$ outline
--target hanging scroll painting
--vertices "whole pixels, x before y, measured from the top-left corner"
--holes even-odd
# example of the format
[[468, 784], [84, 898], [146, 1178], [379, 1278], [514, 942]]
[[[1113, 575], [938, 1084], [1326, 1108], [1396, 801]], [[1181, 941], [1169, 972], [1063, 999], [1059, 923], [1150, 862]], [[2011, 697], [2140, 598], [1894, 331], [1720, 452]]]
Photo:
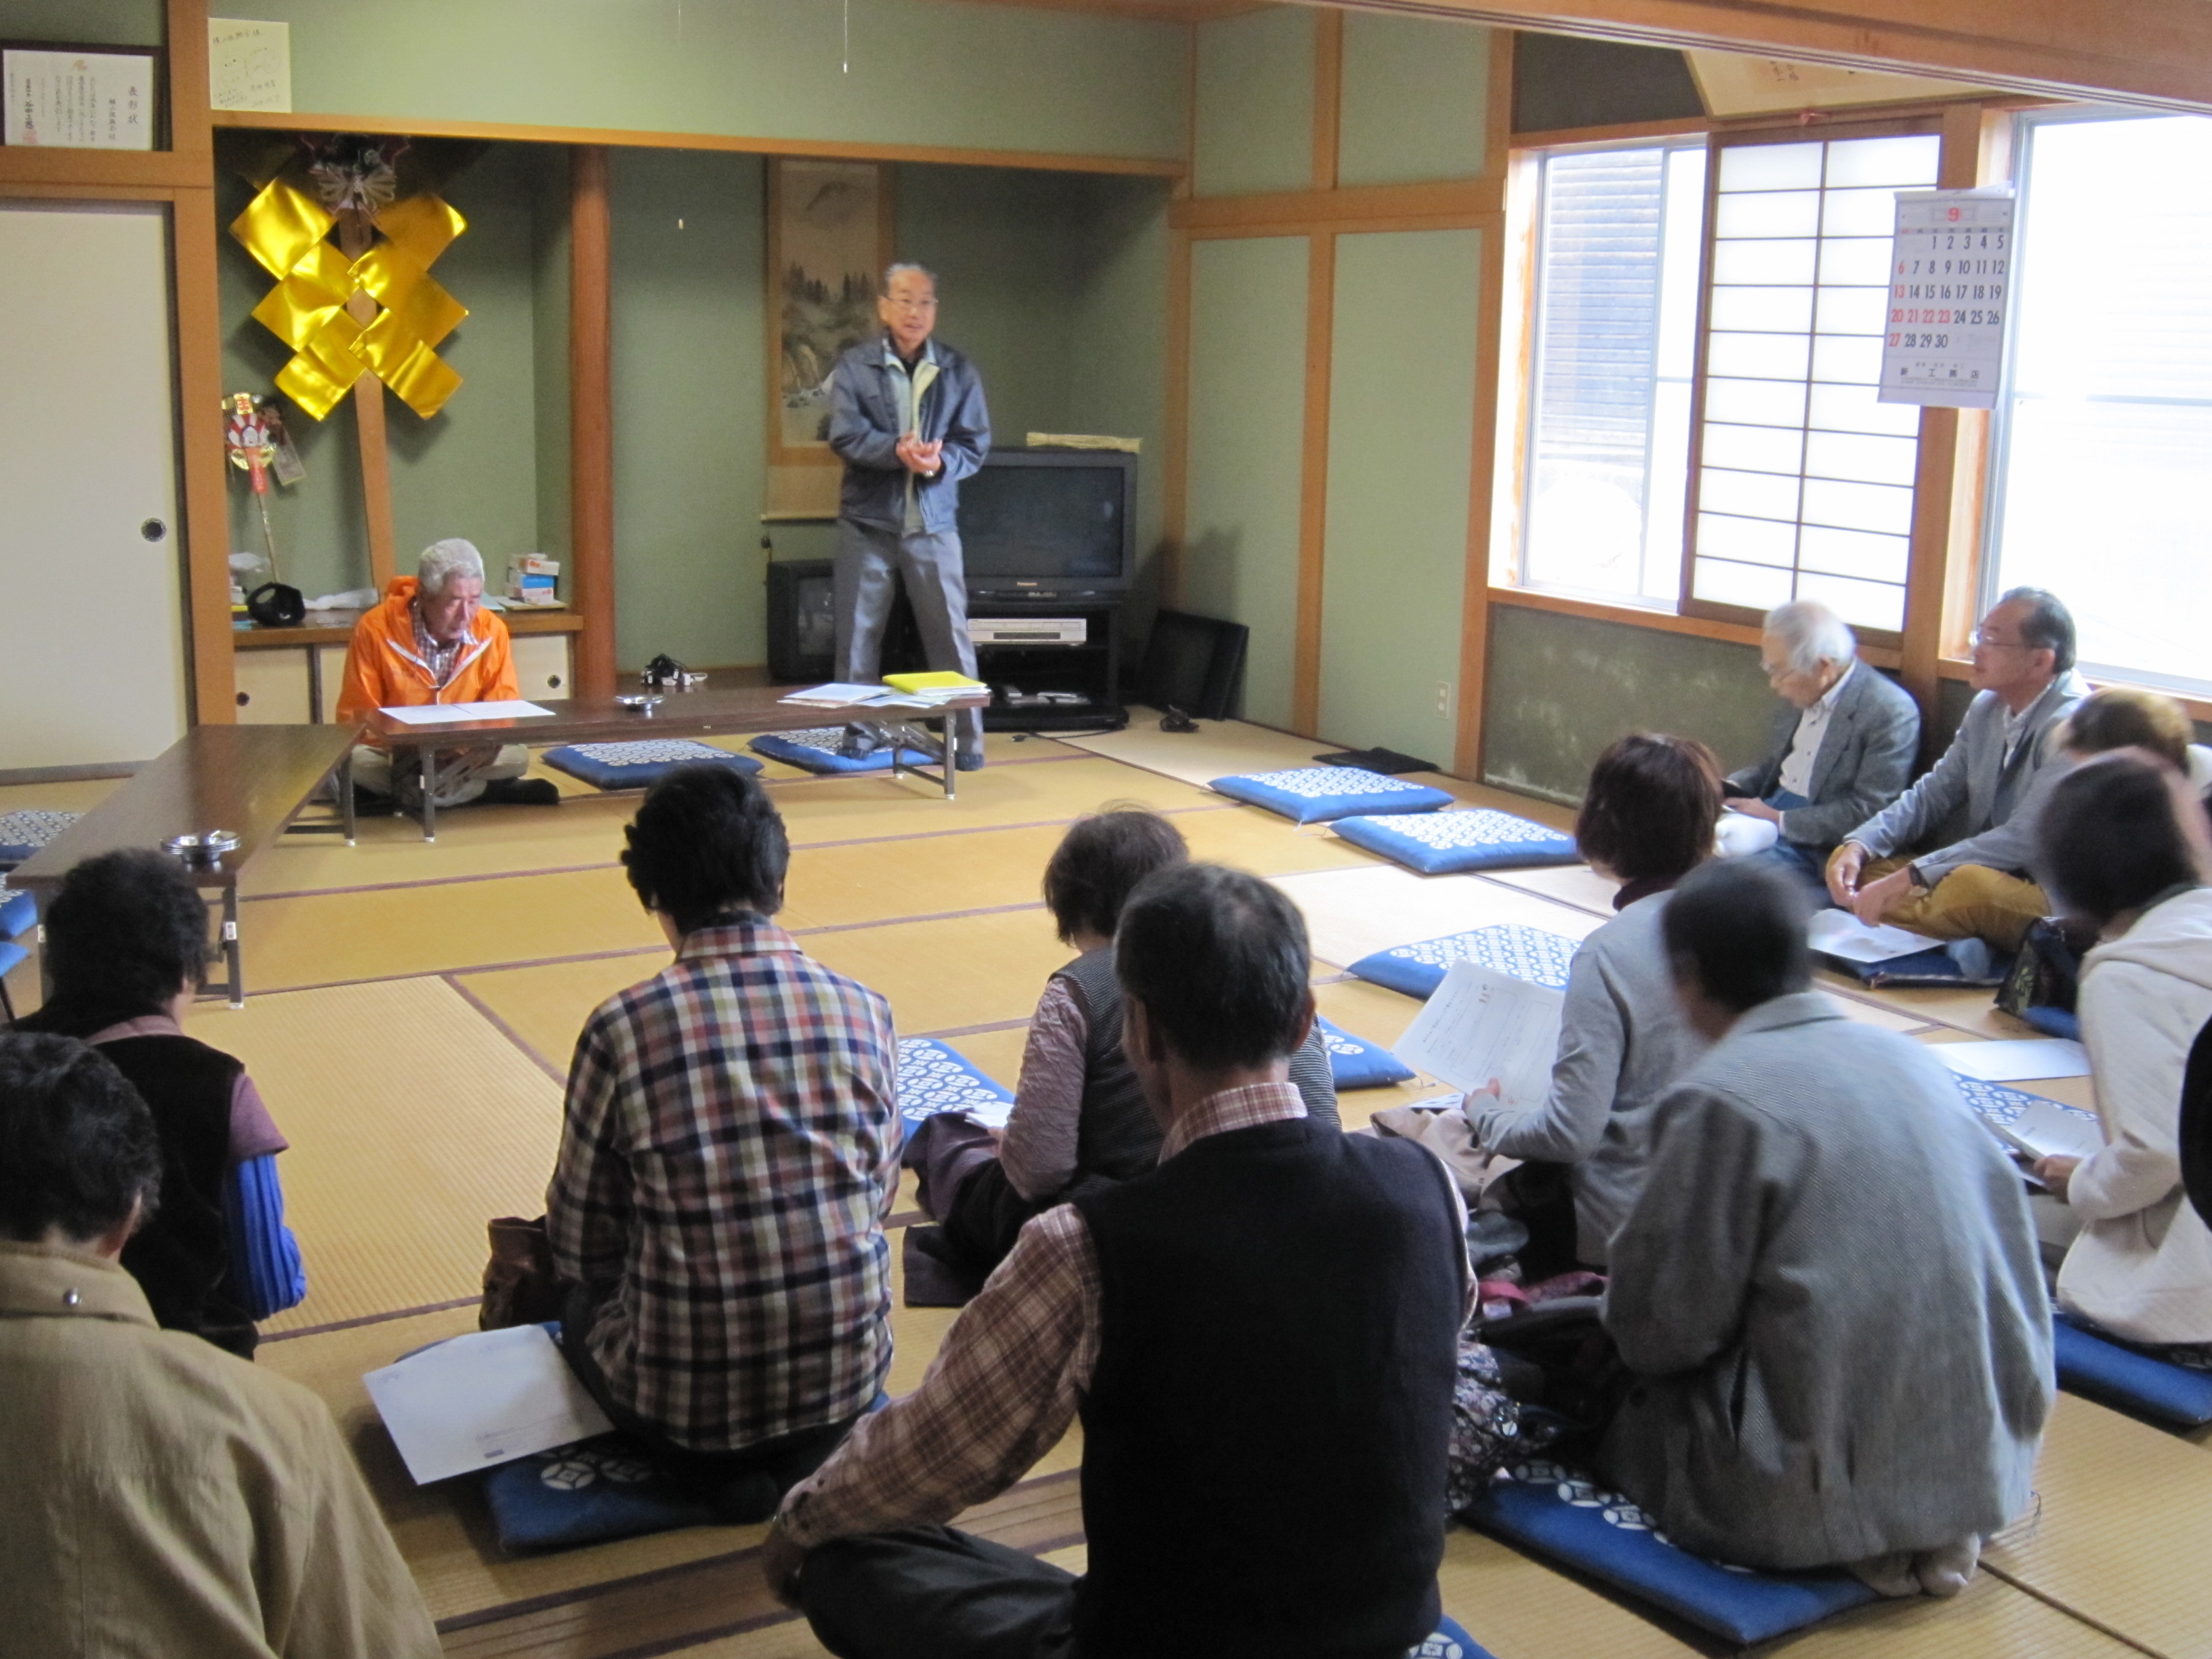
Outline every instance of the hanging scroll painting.
[[777, 157], [769, 161], [769, 359], [774, 367], [770, 416], [769, 516], [834, 516], [837, 461], [827, 445], [830, 376], [842, 351], [878, 330], [876, 302], [881, 271], [892, 257], [890, 169], [884, 164]]

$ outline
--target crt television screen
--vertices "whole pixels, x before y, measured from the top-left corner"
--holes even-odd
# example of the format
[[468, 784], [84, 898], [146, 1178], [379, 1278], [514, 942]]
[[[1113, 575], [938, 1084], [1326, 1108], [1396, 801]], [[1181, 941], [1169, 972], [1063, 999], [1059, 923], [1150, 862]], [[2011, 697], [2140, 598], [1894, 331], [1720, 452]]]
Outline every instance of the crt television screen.
[[1116, 465], [987, 465], [962, 483], [958, 513], [965, 574], [971, 580], [996, 579], [1120, 580], [1124, 577], [1124, 471]]

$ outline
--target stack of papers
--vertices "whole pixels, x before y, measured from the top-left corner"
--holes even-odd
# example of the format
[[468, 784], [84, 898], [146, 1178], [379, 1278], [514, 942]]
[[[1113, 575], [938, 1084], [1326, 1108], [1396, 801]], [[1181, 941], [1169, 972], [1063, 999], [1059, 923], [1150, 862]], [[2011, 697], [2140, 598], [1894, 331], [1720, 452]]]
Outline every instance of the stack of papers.
[[959, 679], [957, 686], [915, 690], [895, 684], [872, 685], [851, 683], [833, 683], [785, 695], [779, 702], [804, 707], [832, 708], [861, 708], [870, 709], [927, 709], [939, 707], [950, 701], [988, 688], [958, 676], [897, 676], [896, 680], [944, 678]]
[[893, 674], [885, 677], [885, 684], [898, 692], [920, 700], [925, 706], [933, 706], [989, 690], [984, 684], [957, 672], [947, 672]]
[[2064, 1039], [2026, 1039], [1936, 1044], [1932, 1050], [1952, 1071], [1990, 1084], [2089, 1076], [2091, 1069], [2085, 1049], [2080, 1042]]
[[420, 1486], [611, 1431], [611, 1425], [580, 1382], [542, 1326], [533, 1325], [470, 1334], [430, 1346], [363, 1377], [368, 1392], [413, 1478]]
[[1937, 941], [1887, 924], [1868, 927], [1845, 909], [1828, 908], [1815, 912], [1808, 925], [1808, 945], [1814, 951], [1862, 963], [1874, 963], [1938, 948]]
[[2100, 1122], [2095, 1115], [2037, 1097], [2033, 1103], [2007, 1121], [1983, 1114], [1982, 1122], [2005, 1145], [2031, 1160], [2048, 1156], [2064, 1156], [2086, 1159], [2101, 1149], [2103, 1143]]
[[1524, 1109], [1540, 1107], [1547, 1097], [1565, 1000], [1562, 991], [1530, 983], [1466, 960], [1455, 963], [1393, 1052], [1403, 1061], [1466, 1093], [1497, 1080], [1503, 1103]]
[[551, 717], [555, 712], [529, 702], [507, 700], [471, 703], [381, 708], [379, 712], [403, 723], [417, 726], [532, 717]]

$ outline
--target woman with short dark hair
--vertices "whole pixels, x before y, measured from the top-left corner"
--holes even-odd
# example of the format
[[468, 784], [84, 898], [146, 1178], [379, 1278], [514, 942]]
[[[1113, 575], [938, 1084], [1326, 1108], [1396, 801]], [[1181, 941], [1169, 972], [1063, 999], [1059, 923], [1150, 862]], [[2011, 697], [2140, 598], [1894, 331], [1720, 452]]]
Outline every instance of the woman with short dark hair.
[[1571, 966], [1559, 1042], [1548, 1095], [1540, 1106], [1507, 1106], [1487, 1087], [1468, 1096], [1463, 1107], [1476, 1142], [1486, 1151], [1524, 1160], [1509, 1176], [1502, 1195], [1531, 1232], [1522, 1261], [1525, 1277], [1536, 1278], [1607, 1261], [1610, 1237], [1638, 1195], [1649, 1156], [1647, 1115], [1662, 1093], [1704, 1052], [1706, 1043], [1687, 1024], [1676, 1000], [1661, 931], [1668, 889], [1710, 855], [1723, 798], [1720, 769], [1710, 750], [1694, 741], [1662, 734], [1634, 733], [1608, 746], [1594, 767], [1577, 826], [1577, 844], [1594, 872], [1619, 884], [1613, 917], [1584, 939]]
[[[933, 1118], [912, 1139], [906, 1162], [921, 1173], [917, 1200], [939, 1222], [953, 1266], [972, 1273], [986, 1273], [1009, 1253], [1023, 1224], [1048, 1206], [1144, 1173], [1157, 1164], [1163, 1134], [1121, 1051], [1121, 992], [1115, 973], [1114, 939], [1125, 903], [1147, 876], [1188, 861], [1187, 842], [1168, 819], [1140, 808], [1117, 805], [1079, 820], [1066, 833], [1047, 866], [1042, 886], [1060, 939], [1079, 954], [1052, 975], [1031, 1018], [1014, 1106], [1004, 1133], [995, 1141], [971, 1120]], [[1325, 1050], [1317, 1027], [1291, 1059], [1291, 1075], [1313, 1118], [1334, 1125], [1340, 1122]]]
[[716, 764], [678, 766], [647, 792], [622, 857], [633, 888], [674, 947], [677, 958], [659, 974], [601, 1004], [584, 1026], [571, 1063], [557, 1165], [548, 1194], [547, 1234], [560, 1275], [573, 1285], [562, 1340], [572, 1366], [616, 1425], [641, 1439], [666, 1468], [731, 1522], [766, 1519], [787, 1486], [818, 1465], [877, 1397], [891, 1361], [890, 1255], [881, 1224], [896, 1194], [899, 1145], [892, 1012], [883, 996], [812, 961], [771, 917], [781, 906], [788, 849], [782, 822], [757, 780]]
[[196, 1333], [224, 1349], [251, 1358], [258, 1340], [255, 1323], [301, 1302], [307, 1288], [296, 1243], [286, 1224], [275, 1157], [288, 1146], [240, 1061], [184, 1033], [181, 1022], [198, 988], [210, 951], [208, 906], [178, 861], [154, 850], [126, 849], [92, 857], [68, 872], [43, 921], [53, 995], [15, 1029], [74, 1037], [98, 1048], [136, 1088], [152, 1110], [163, 1152], [161, 1210], [124, 1248], [121, 1264], [138, 1279], [161, 1326]]
[[2037, 1164], [2036, 1175], [2084, 1221], [2057, 1279], [2061, 1310], [2121, 1340], [2197, 1369], [2212, 1369], [2212, 1232], [2185, 1199], [2178, 1143], [2184, 1076], [2191, 1046], [2212, 1017], [2212, 854], [2203, 812], [2172, 765], [2143, 749], [2114, 750], [2085, 762], [2056, 784], [2037, 822], [2038, 873], [2068, 916], [2095, 927], [2102, 940], [2084, 959], [2077, 1006], [2106, 1144], [2085, 1160], [2051, 1156]]

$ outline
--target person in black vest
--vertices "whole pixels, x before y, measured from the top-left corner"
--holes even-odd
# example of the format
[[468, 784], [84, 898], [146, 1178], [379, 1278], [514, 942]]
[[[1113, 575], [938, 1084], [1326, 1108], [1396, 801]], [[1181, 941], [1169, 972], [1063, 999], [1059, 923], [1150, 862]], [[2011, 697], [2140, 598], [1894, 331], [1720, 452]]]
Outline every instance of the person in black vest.
[[[933, 1116], [910, 1136], [902, 1162], [919, 1174], [917, 1201], [941, 1225], [943, 1251], [953, 1265], [981, 1278], [1009, 1254], [1024, 1224], [1054, 1204], [1076, 1200], [1149, 1171], [1158, 1163], [1163, 1132], [1121, 1048], [1121, 995], [1114, 969], [1114, 935], [1128, 896], [1152, 872], [1188, 861], [1188, 843], [1168, 819], [1139, 807], [1112, 807], [1079, 820], [1068, 830], [1045, 870], [1042, 888], [1061, 940], [1079, 954], [1052, 975], [1031, 1018], [1013, 1108], [1002, 1135], [957, 1112]], [[1317, 1024], [1291, 1060], [1290, 1074], [1311, 1118], [1334, 1127], [1340, 1124], [1328, 1054]]]
[[[951, 1331], [918, 1391], [862, 1421], [823, 1468], [789, 1493], [762, 1552], [763, 1568], [775, 1593], [804, 1607], [818, 1639], [842, 1659], [1047, 1655], [1396, 1659], [1436, 1629], [1456, 1336], [1470, 1309], [1460, 1198], [1438, 1162], [1413, 1143], [1347, 1135], [1308, 1119], [1287, 1067], [1314, 1019], [1305, 927], [1286, 897], [1255, 876], [1188, 863], [1150, 877], [1122, 913], [1115, 947], [1127, 1058], [1164, 1133], [1157, 1170], [1038, 1217]], [[1012, 1486], [1081, 1415], [1083, 1512], [1090, 1570], [1083, 1577], [941, 1523]]]
[[74, 1037], [100, 1049], [150, 1107], [163, 1152], [161, 1209], [123, 1248], [121, 1263], [138, 1281], [161, 1327], [191, 1332], [249, 1359], [257, 1344], [256, 1322], [301, 1301], [306, 1284], [296, 1243], [286, 1224], [274, 1157], [288, 1146], [239, 1060], [185, 1034], [180, 1025], [205, 969], [210, 939], [208, 906], [179, 863], [158, 852], [130, 848], [96, 856], [70, 871], [44, 919], [46, 961], [54, 994], [39, 1011], [18, 1021], [16, 1030]]

